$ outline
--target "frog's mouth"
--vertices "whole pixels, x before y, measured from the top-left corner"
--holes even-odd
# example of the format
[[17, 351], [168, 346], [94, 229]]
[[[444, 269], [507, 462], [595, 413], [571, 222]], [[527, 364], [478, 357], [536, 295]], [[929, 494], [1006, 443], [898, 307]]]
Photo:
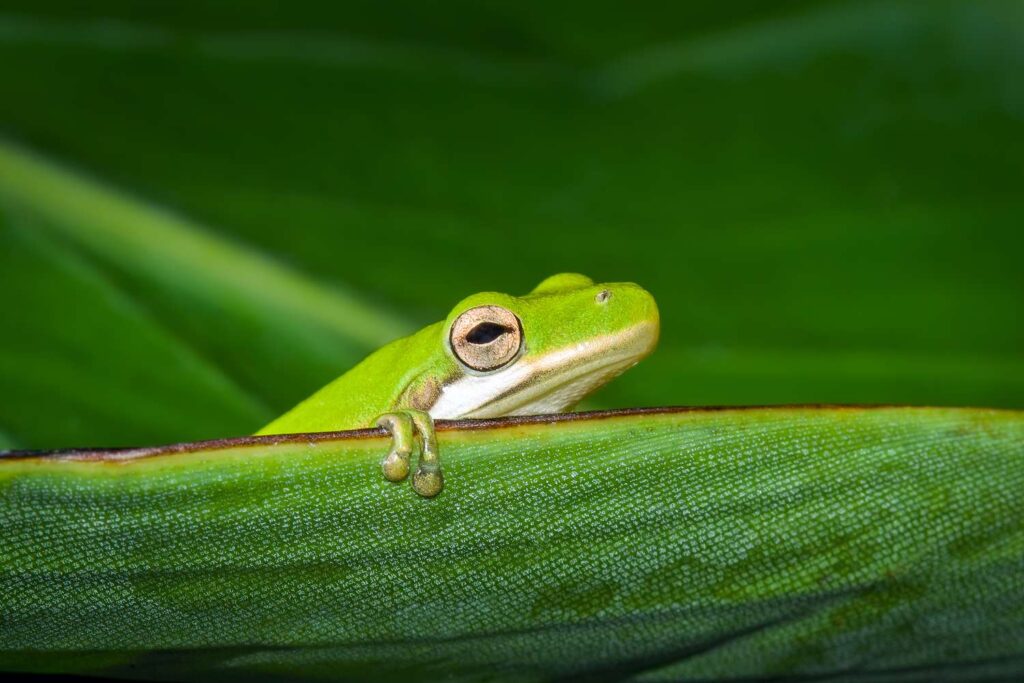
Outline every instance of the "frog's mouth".
[[611, 334], [598, 336], [585, 342], [554, 350], [536, 358], [525, 356], [499, 371], [485, 375], [466, 375], [443, 387], [429, 414], [436, 419], [475, 418], [556, 413], [566, 411], [595, 390], [636, 364], [653, 351], [659, 336], [658, 322], [645, 321]]

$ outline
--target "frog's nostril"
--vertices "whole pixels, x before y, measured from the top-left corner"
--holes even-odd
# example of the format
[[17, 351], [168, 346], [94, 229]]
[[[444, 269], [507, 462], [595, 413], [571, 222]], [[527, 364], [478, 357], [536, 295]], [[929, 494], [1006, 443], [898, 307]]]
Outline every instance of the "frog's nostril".
[[607, 302], [611, 298], [612, 294], [611, 290], [601, 290], [596, 296], [595, 299], [597, 303], [602, 304]]

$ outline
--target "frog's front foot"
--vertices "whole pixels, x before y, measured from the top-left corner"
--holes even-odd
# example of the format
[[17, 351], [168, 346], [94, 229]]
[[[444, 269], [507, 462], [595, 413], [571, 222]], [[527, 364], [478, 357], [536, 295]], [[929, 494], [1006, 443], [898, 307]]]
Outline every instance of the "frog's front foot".
[[393, 482], [403, 481], [409, 475], [411, 455], [416, 442], [417, 431], [421, 442], [421, 447], [418, 467], [413, 476], [412, 487], [421, 496], [431, 498], [439, 494], [445, 485], [440, 465], [437, 443], [432, 420], [428, 413], [417, 410], [404, 410], [382, 415], [376, 421], [377, 425], [385, 428], [392, 435], [392, 448], [382, 462], [382, 470], [385, 478]]

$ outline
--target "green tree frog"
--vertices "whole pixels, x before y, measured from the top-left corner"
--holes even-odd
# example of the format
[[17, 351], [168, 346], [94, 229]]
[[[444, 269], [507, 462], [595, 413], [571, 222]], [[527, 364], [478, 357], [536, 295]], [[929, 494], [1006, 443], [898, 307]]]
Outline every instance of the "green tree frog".
[[430, 498], [441, 492], [444, 482], [433, 424], [434, 419], [482, 418], [563, 412], [652, 352], [659, 337], [659, 313], [652, 295], [633, 283], [597, 284], [580, 274], [558, 274], [544, 280], [531, 293], [520, 297], [494, 292], [477, 293], [460, 301], [444, 321], [437, 322], [408, 337], [391, 342], [257, 432], [269, 434], [343, 430], [379, 425], [392, 435], [392, 447], [382, 463], [384, 477], [395, 483], [408, 477], [417, 432], [422, 444], [412, 486], [419, 495]]

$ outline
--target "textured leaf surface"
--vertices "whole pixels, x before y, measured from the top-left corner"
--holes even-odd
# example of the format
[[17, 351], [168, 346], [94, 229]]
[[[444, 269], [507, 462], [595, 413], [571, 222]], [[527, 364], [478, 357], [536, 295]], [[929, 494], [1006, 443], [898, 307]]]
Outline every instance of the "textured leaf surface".
[[854, 680], [1009, 679], [1024, 672], [1024, 413], [961, 409], [779, 408], [585, 416], [579, 419], [447, 424], [440, 435], [449, 484], [440, 498], [429, 502], [381, 479], [377, 464], [388, 443], [377, 431], [193, 444], [181, 448], [0, 458], [0, 668], [215, 680], [238, 678], [537, 680], [582, 676], [639, 681], [806, 676]]

